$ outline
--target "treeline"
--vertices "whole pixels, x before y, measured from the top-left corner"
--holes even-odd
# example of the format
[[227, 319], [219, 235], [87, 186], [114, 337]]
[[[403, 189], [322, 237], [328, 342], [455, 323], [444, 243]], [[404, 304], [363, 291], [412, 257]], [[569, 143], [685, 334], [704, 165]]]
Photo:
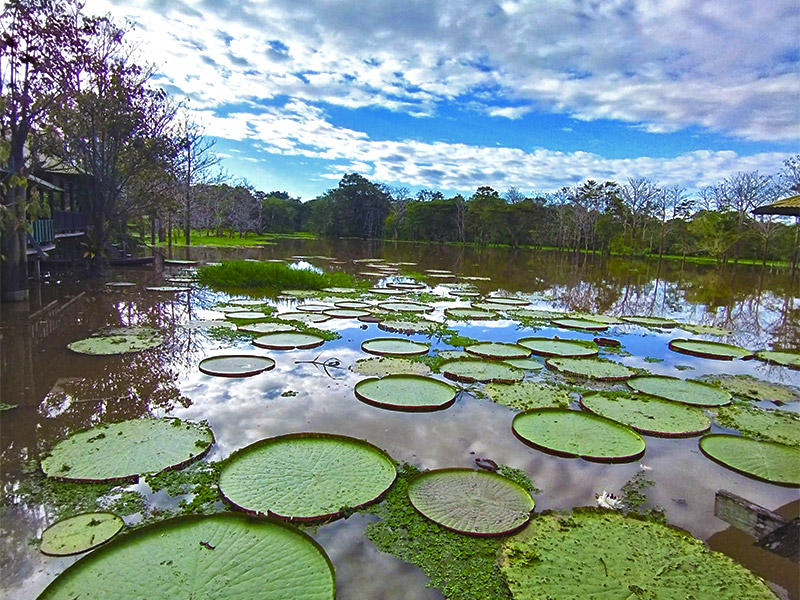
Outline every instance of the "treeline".
[[[284, 192], [264, 193], [227, 186], [199, 186], [195, 192], [197, 220], [191, 226], [212, 231], [265, 232], [309, 231], [325, 237], [381, 238], [440, 243], [504, 244], [513, 247], [527, 246], [636, 255], [710, 256], [720, 261], [745, 259], [792, 261], [797, 250], [797, 226], [771, 217], [753, 217], [752, 209], [800, 191], [800, 155], [788, 159], [779, 173], [768, 176], [756, 172], [738, 173], [692, 196], [679, 186], [664, 187], [649, 179], [631, 178], [624, 183], [589, 181], [548, 194], [524, 194], [514, 187], [502, 193], [484, 185], [468, 198], [458, 195], [447, 198], [440, 192], [425, 189], [412, 196], [406, 188], [396, 188], [373, 182], [356, 173], [345, 175], [337, 187], [304, 204]], [[220, 198], [228, 198], [229, 219], [225, 215]]]

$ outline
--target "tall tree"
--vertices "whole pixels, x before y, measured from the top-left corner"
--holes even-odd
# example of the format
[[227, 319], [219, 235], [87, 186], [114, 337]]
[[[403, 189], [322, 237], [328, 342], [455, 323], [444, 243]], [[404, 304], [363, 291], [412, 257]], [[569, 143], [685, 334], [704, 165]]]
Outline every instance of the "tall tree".
[[36, 204], [28, 202], [28, 175], [35, 165], [40, 137], [52, 124], [51, 110], [63, 102], [67, 94], [65, 82], [69, 80], [75, 67], [74, 56], [84, 53], [86, 41], [97, 21], [84, 18], [80, 13], [81, 3], [77, 0], [8, 0], [0, 14], [0, 135], [0, 163], [2, 170], [0, 217], [0, 301], [22, 301], [28, 298], [26, 242], [26, 226], [29, 209], [37, 208]]
[[190, 246], [190, 237], [192, 225], [191, 212], [193, 186], [205, 182], [213, 166], [219, 164], [220, 159], [213, 151], [215, 144], [214, 140], [205, 136], [205, 131], [203, 127], [190, 119], [188, 110], [184, 109], [179, 128], [179, 144], [181, 149], [178, 166], [184, 186], [184, 222], [185, 242], [186, 246]]

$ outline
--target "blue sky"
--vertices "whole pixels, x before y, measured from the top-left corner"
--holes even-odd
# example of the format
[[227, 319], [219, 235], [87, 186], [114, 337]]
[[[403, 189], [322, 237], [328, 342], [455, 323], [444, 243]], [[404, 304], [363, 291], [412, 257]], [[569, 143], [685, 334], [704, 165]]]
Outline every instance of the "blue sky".
[[521, 1], [445, 0], [87, 0], [85, 12], [130, 20], [136, 28], [129, 34], [145, 61], [156, 65], [156, 83], [188, 102], [193, 118], [204, 126], [229, 174], [265, 191], [282, 190], [309, 200], [335, 185], [345, 172], [359, 172], [374, 181], [415, 191], [425, 187], [468, 195], [483, 184], [503, 192], [512, 186], [525, 193], [549, 192], [590, 179], [624, 182], [632, 176], [695, 190], [743, 170], [775, 174], [785, 159], [800, 152], [800, 5], [796, 0], [550, 0]]

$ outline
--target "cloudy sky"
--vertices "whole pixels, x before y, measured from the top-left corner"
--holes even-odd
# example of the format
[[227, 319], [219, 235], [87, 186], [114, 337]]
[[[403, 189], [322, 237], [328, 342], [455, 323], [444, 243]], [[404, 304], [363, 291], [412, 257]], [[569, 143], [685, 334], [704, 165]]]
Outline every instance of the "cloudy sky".
[[308, 200], [336, 185], [343, 173], [356, 171], [373, 180], [417, 190], [426, 187], [467, 195], [483, 184], [503, 191], [513, 186], [526, 193], [551, 191], [589, 179], [625, 181], [629, 177], [646, 177], [695, 190], [741, 170], [775, 174], [786, 158], [800, 152], [800, 3], [793, 0], [160, 0], [87, 0], [85, 13], [110, 14], [120, 24], [127, 18], [136, 26], [130, 37], [158, 71], [155, 82], [179, 98], [187, 98], [195, 119], [204, 124], [228, 172], [264, 190], [284, 190]]

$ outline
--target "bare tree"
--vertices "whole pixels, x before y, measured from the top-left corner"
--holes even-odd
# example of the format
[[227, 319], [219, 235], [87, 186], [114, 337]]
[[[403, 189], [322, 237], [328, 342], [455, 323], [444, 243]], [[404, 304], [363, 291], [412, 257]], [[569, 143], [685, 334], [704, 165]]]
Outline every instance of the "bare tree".
[[219, 163], [220, 159], [213, 151], [215, 144], [214, 140], [205, 136], [204, 128], [191, 120], [187, 111], [185, 110], [181, 120], [180, 145], [182, 150], [180, 163], [178, 167], [181, 173], [185, 188], [185, 211], [184, 222], [186, 246], [190, 246], [192, 192], [193, 186], [203, 182], [208, 176], [211, 168]]

